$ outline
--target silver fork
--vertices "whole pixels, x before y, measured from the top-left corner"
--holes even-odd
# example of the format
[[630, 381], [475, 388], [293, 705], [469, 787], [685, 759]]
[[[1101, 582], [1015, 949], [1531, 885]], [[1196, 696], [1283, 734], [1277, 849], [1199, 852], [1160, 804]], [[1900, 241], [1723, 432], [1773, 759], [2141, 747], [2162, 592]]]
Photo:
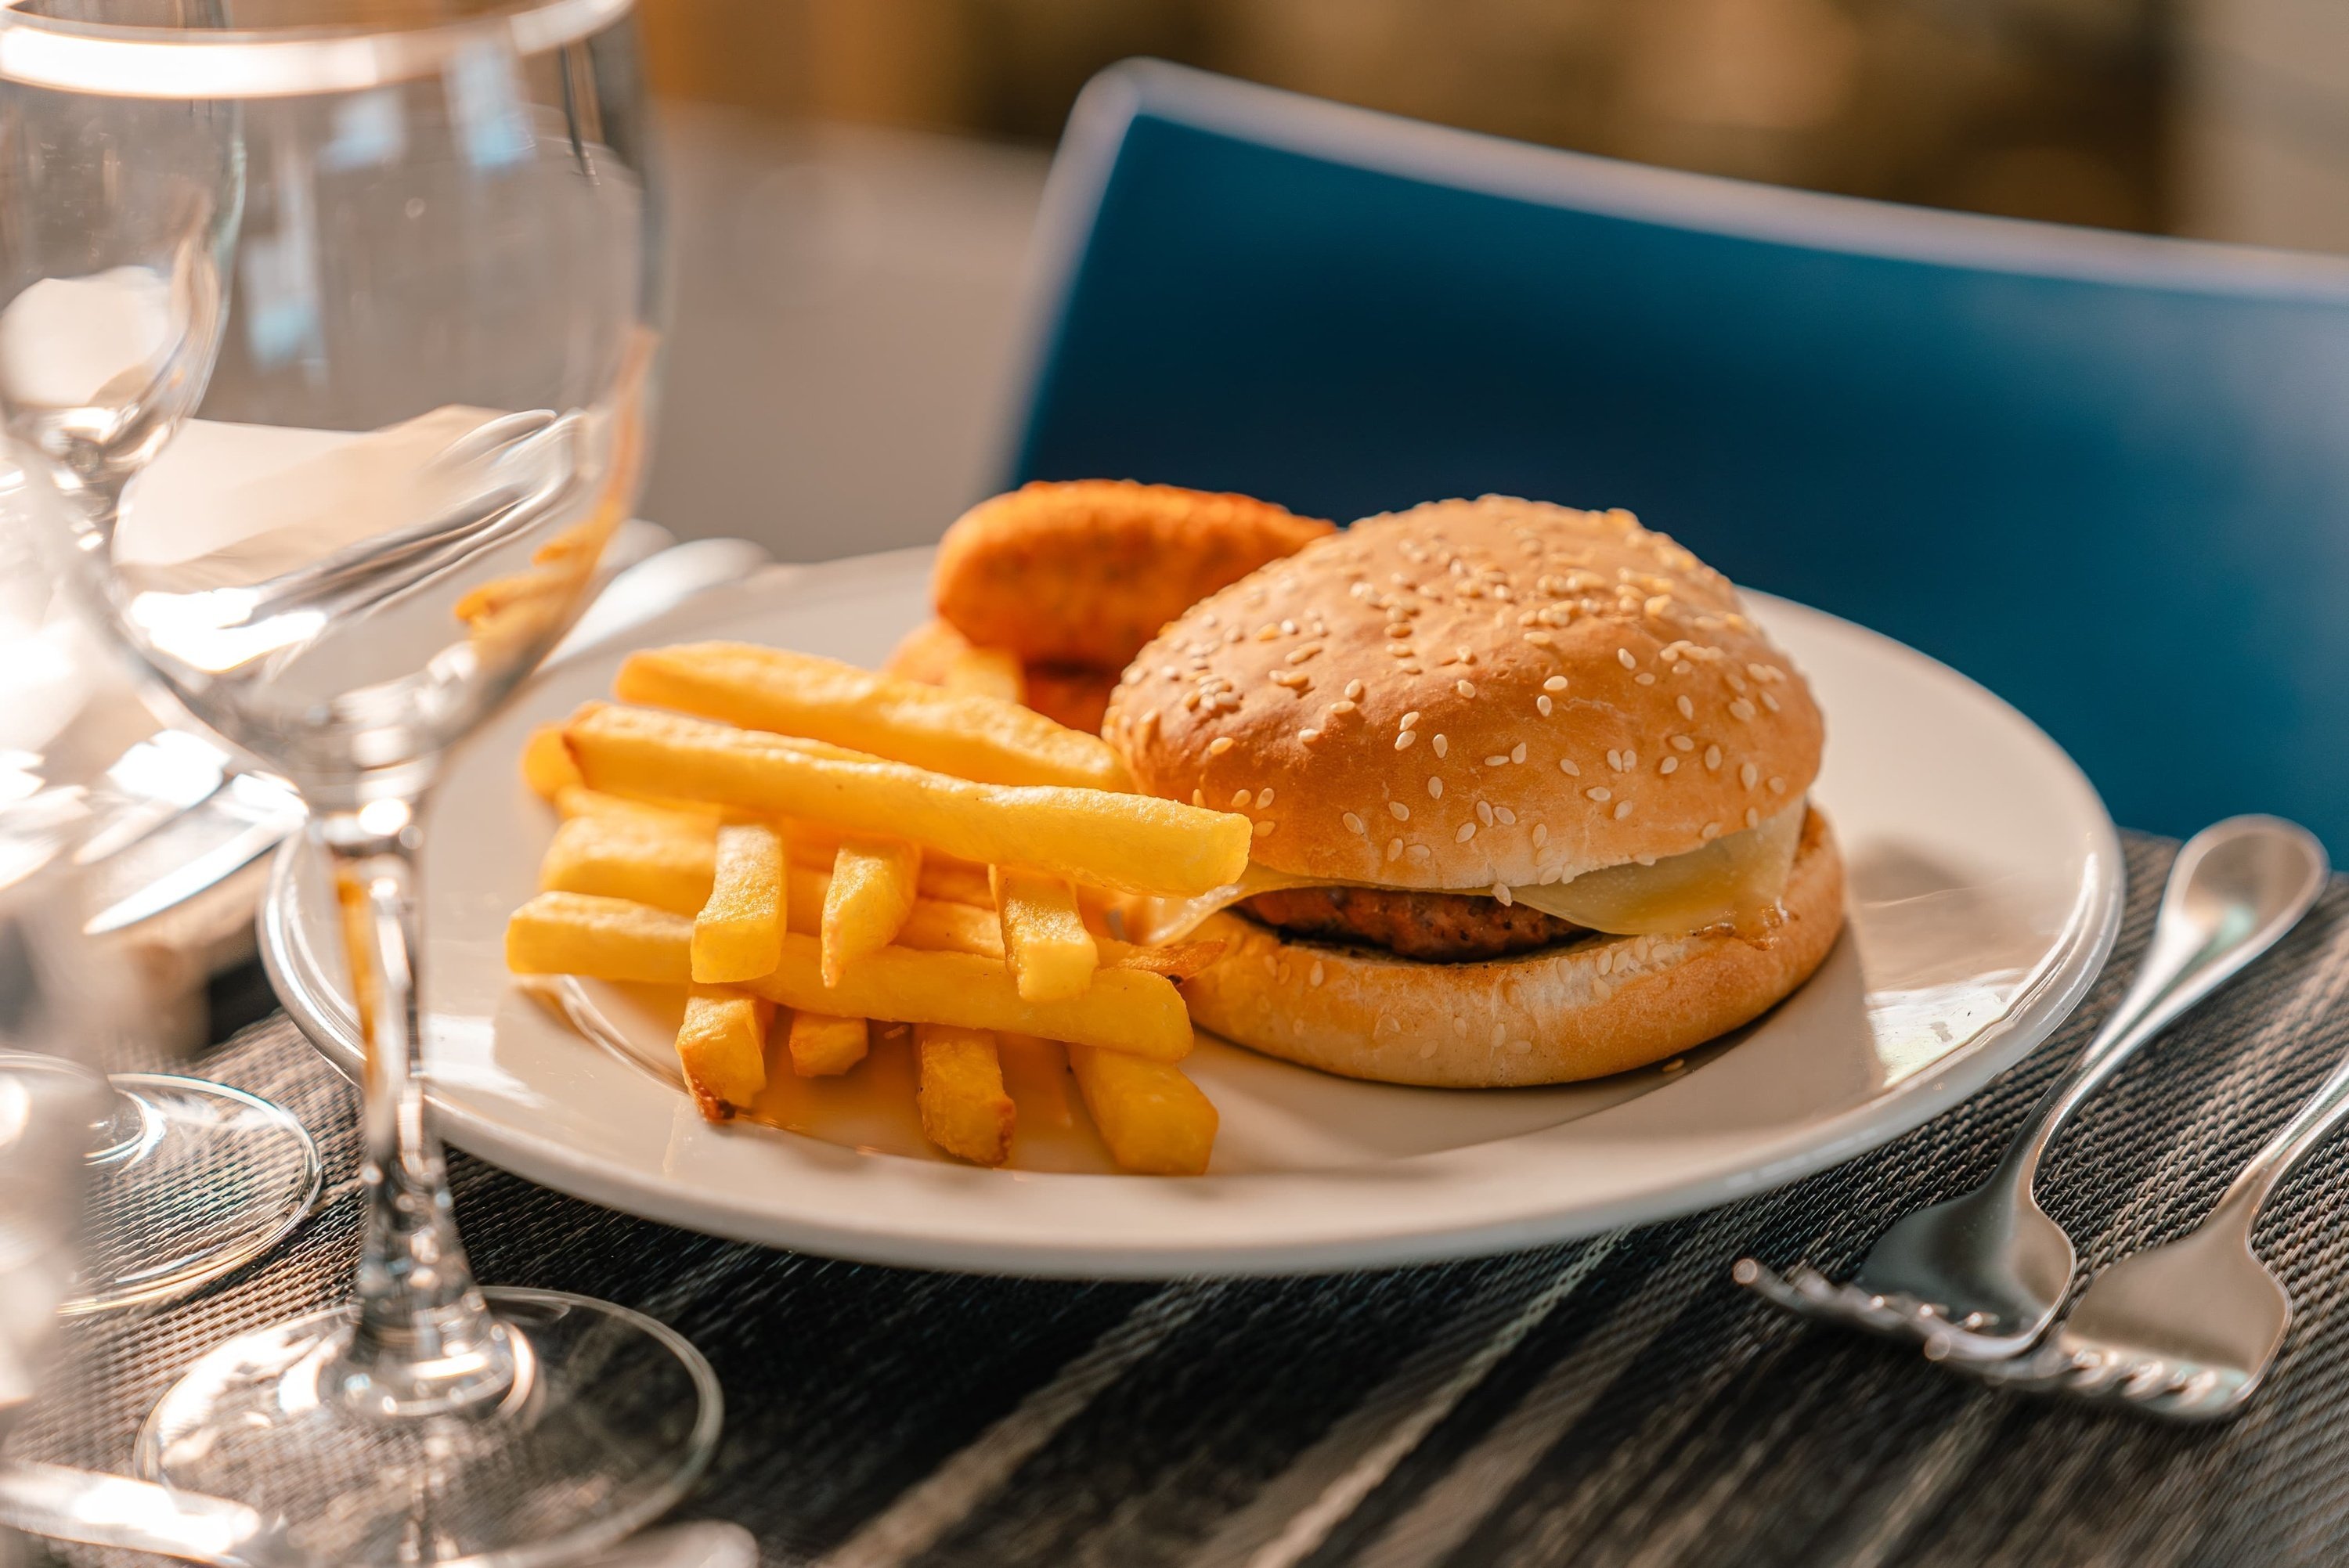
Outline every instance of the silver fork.
[[2151, 943], [2129, 992], [2077, 1060], [2046, 1092], [1983, 1186], [1903, 1218], [1880, 1237], [1851, 1281], [1837, 1284], [1804, 1264], [1780, 1276], [1750, 1257], [1738, 1260], [1732, 1277], [1787, 1311], [1889, 1336], [1925, 1341], [1929, 1354], [1987, 1362], [2018, 1356], [2045, 1333], [2067, 1293], [2075, 1262], [2071, 1239], [2036, 1203], [2033, 1187], [2044, 1151], [2068, 1119], [2127, 1058], [2277, 942], [2300, 920], [2322, 892], [2329, 868], [2323, 847], [2304, 828], [2273, 817], [2243, 815], [2208, 827], [2182, 847], [2170, 873]]
[[2235, 1411], [2262, 1382], [2291, 1323], [2291, 1297], [2249, 1247], [2252, 1225], [2275, 1187], [2326, 1140], [2349, 1111], [2349, 1056], [2345, 1056], [2317, 1091], [2236, 1177], [2199, 1227], [2176, 1241], [2116, 1261], [2091, 1282], [2044, 1345], [2017, 1357], [1984, 1361], [1951, 1355], [1949, 1363], [1994, 1384], [2100, 1400], [2122, 1401], [2151, 1414], [2188, 1421], [2214, 1419]]

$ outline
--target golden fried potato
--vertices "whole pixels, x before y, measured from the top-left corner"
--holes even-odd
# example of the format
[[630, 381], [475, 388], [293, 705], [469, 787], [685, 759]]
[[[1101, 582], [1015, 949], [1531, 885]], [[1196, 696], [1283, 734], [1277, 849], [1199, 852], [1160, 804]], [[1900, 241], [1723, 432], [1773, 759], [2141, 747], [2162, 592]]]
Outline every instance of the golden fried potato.
[[563, 892], [540, 892], [511, 915], [505, 935], [506, 966], [515, 975], [574, 975], [607, 980], [682, 985], [689, 983], [692, 918], [615, 898]]
[[746, 981], [771, 971], [779, 960], [785, 917], [783, 856], [780, 836], [771, 827], [757, 824], [736, 824], [720, 828], [716, 834], [711, 893], [695, 918], [691, 944], [691, 967], [697, 983]]
[[882, 671], [886, 675], [927, 685], [943, 686], [957, 660], [973, 650], [973, 645], [951, 625], [935, 617], [917, 625], [901, 639], [882, 665]]
[[1026, 703], [1026, 683], [1021, 661], [1008, 650], [970, 646], [953, 655], [939, 684], [949, 692], [983, 696], [1015, 704]]
[[1145, 1174], [1197, 1175], [1206, 1171], [1220, 1117], [1206, 1096], [1174, 1065], [1071, 1045], [1067, 1056], [1087, 1109], [1117, 1163], [1125, 1170]]
[[788, 1035], [788, 1048], [795, 1074], [803, 1078], [835, 1076], [847, 1072], [864, 1058], [869, 1049], [870, 1021], [863, 1018], [835, 1016], [805, 1011], [793, 1012]]
[[1150, 797], [1067, 787], [986, 785], [769, 732], [741, 729], [659, 711], [590, 703], [566, 726], [566, 740], [593, 788], [621, 792], [662, 789], [711, 802], [824, 823], [846, 831], [900, 837], [966, 860], [1025, 867], [1120, 892], [1193, 896], [1237, 879], [1246, 867], [1254, 832], [1249, 818]]
[[837, 852], [830, 885], [826, 892], [820, 924], [823, 975], [827, 985], [836, 985], [847, 965], [895, 941], [916, 903], [920, 848], [905, 841], [851, 837], [843, 839]]
[[1209, 593], [1335, 531], [1332, 525], [1249, 497], [1112, 480], [1039, 481], [978, 504], [949, 528], [941, 543], [933, 577], [936, 613], [975, 645], [1010, 649], [1030, 665], [1057, 663], [1120, 670], [1162, 626]]
[[562, 738], [562, 724], [551, 723], [535, 728], [525, 742], [521, 758], [521, 770], [526, 785], [544, 800], [554, 802], [564, 789], [585, 783]]
[[677, 1038], [678, 1054], [689, 1092], [705, 1119], [715, 1121], [728, 1119], [736, 1110], [749, 1108], [766, 1083], [765, 1047], [774, 1009], [771, 1002], [728, 990], [697, 987], [689, 996]]
[[1008, 1161], [1016, 1117], [1015, 1105], [1005, 1090], [995, 1035], [989, 1031], [925, 1023], [915, 1030], [920, 1081], [917, 1100], [924, 1134], [943, 1150], [978, 1164], [998, 1167]]
[[569, 818], [560, 826], [542, 861], [540, 885], [543, 891], [569, 892], [625, 899], [679, 913], [697, 914], [709, 900], [715, 873], [715, 823], [700, 833], [682, 830], [676, 825], [629, 815], [586, 815]]
[[1123, 759], [1095, 735], [1077, 733], [1014, 701], [962, 693], [793, 651], [749, 644], [715, 642], [637, 651], [624, 662], [614, 685], [620, 700], [813, 740], [981, 782], [1011, 785], [1061, 785], [1109, 789], [1131, 788]]
[[1082, 994], [1099, 965], [1099, 950], [1079, 911], [1075, 891], [1066, 880], [999, 866], [991, 869], [1004, 952], [1020, 997], [1030, 1001], [1058, 1001]]

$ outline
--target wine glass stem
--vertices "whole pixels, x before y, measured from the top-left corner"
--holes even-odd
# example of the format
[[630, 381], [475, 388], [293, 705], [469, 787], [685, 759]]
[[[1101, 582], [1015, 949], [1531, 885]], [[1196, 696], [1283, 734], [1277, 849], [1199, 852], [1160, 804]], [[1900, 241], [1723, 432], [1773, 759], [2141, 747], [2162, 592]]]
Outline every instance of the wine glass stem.
[[462, 1408], [504, 1395], [514, 1384], [517, 1346], [483, 1304], [457, 1232], [440, 1145], [424, 1121], [418, 995], [416, 865], [421, 829], [416, 800], [376, 800], [354, 811], [317, 815], [313, 830], [332, 862], [363, 1039], [361, 1197], [365, 1206], [351, 1334], [327, 1381], [347, 1403], [386, 1416], [417, 1416]]

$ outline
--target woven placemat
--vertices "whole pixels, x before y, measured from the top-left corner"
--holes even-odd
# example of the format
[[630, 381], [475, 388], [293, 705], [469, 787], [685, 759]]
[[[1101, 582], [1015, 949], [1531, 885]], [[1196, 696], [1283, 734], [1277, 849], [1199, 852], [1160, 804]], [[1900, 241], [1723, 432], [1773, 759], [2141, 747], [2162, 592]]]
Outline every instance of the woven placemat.
[[[2174, 844], [2130, 837], [2128, 911], [2114, 965], [2058, 1039], [1971, 1100], [1886, 1148], [1759, 1200], [1654, 1226], [1484, 1261], [1282, 1281], [1085, 1284], [952, 1275], [840, 1264], [700, 1237], [564, 1198], [461, 1155], [452, 1161], [459, 1212], [482, 1277], [615, 1298], [672, 1323], [710, 1356], [726, 1385], [729, 1429], [715, 1473], [684, 1512], [736, 1520], [758, 1532], [771, 1564], [1672, 1564], [2308, 1563], [2349, 1561], [2349, 1436], [2335, 1415], [2349, 1373], [2349, 1274], [2334, 1212], [2349, 1192], [2349, 1143], [2323, 1151], [2276, 1196], [2257, 1243], [2293, 1294], [2298, 1314], [2273, 1382], [2232, 1425], [2193, 1430], [1985, 1391], [1891, 1346], [1780, 1319], [1727, 1281], [1740, 1253], [1847, 1269], [1890, 1219], [1981, 1180], [2033, 1098], [2117, 998], [2142, 947]], [[2349, 1046], [2349, 883], [2337, 883], [2316, 913], [2268, 960], [2127, 1070], [2050, 1157], [2041, 1194], [2092, 1264], [2183, 1231]], [[78, 1327], [54, 1397], [29, 1417], [15, 1451], [108, 1467], [124, 1464], [138, 1420], [185, 1361], [228, 1333], [336, 1299], [352, 1253], [350, 1094], [281, 1017], [244, 1030], [205, 1070], [278, 1098], [320, 1133], [329, 1166], [326, 1201], [281, 1253], [172, 1307]]]

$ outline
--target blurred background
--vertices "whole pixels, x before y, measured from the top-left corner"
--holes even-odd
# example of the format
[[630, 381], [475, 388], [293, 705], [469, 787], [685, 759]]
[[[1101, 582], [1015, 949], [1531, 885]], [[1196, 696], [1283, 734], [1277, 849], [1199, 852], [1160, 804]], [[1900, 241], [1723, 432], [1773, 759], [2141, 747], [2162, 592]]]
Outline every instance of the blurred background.
[[1053, 143], [1083, 81], [1113, 60], [1145, 54], [1397, 114], [1636, 161], [1930, 206], [2270, 245], [2349, 252], [2349, 8], [2336, 0], [641, 0], [654, 90], [667, 101], [677, 312], [661, 437], [643, 511], [684, 535], [741, 533], [795, 561], [927, 542], [999, 477], [1019, 324], [1026, 245]]

